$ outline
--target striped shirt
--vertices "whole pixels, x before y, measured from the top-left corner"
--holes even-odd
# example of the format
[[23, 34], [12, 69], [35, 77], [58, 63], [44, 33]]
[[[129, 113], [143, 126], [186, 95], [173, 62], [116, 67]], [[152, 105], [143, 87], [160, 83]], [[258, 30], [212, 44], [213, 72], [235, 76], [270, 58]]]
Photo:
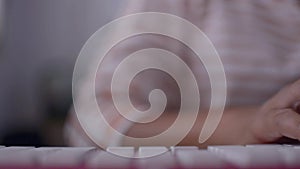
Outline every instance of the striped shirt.
[[[202, 30], [212, 42], [220, 56], [223, 63], [227, 80], [227, 107], [258, 106], [262, 104], [284, 86], [297, 80], [300, 76], [300, 3], [296, 0], [255, 0], [251, 1], [241, 0], [158, 0], [130, 0], [126, 9], [124, 15], [139, 12], [161, 12], [173, 14], [188, 20]], [[117, 65], [127, 56], [136, 51], [147, 48], [159, 48], [168, 50], [182, 58], [190, 67], [195, 75], [199, 86], [201, 98], [201, 105], [204, 109], [210, 105], [210, 85], [207, 73], [201, 62], [190, 49], [178, 41], [168, 37], [148, 34], [128, 38], [117, 45], [111, 50], [98, 70], [96, 81], [96, 94], [98, 103], [104, 115], [113, 127], [125, 133], [132, 123], [128, 121], [124, 123], [125, 119], [118, 114], [112, 102], [110, 87], [112, 75]], [[149, 92], [156, 88], [162, 89], [166, 94], [168, 101], [166, 112], [179, 110], [180, 100], [180, 93], [174, 79], [165, 73], [153, 70], [149, 70], [138, 75], [132, 82], [130, 90], [130, 96], [134, 105], [143, 109], [149, 108], [148, 98]], [[66, 135], [70, 145], [81, 146], [93, 144], [83, 131], [75, 116], [73, 111], [70, 115], [70, 119], [66, 125]], [[114, 141], [116, 145], [122, 145], [121, 138], [115, 141], [115, 137], [111, 137], [100, 130], [95, 129], [103, 139], [107, 146]], [[97, 114], [87, 109], [86, 115], [92, 118]], [[193, 35], [182, 30], [181, 34], [192, 39]], [[83, 101], [82, 105], [88, 106], [88, 101]], [[137, 23], [133, 25], [137, 28], [141, 25]], [[126, 71], [123, 76], [126, 78]]]

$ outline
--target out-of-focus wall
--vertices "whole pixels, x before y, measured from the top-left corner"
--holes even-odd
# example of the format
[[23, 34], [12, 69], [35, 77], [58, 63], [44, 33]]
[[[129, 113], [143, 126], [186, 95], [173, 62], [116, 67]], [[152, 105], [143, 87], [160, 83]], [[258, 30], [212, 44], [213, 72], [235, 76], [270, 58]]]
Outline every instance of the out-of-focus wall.
[[[82, 46], [89, 37], [100, 27], [118, 17], [120, 9], [126, 2], [123, 0], [0, 0], [0, 13], [2, 12], [1, 7], [5, 7], [5, 15], [0, 15], [0, 22], [2, 16], [5, 16], [3, 28], [4, 32], [2, 47], [0, 49], [0, 138], [9, 131], [22, 128], [35, 129], [40, 128], [43, 124], [48, 113], [59, 113], [66, 110], [70, 103], [71, 99], [71, 85], [73, 66]], [[57, 109], [55, 106], [62, 107]]]
[[3, 41], [2, 42], [3, 32], [3, 27], [4, 25], [3, 24], [5, 16], [5, 13], [4, 8], [5, 10], [4, 5], [4, 0], [0, 0], [0, 47], [1, 49], [1, 44]]

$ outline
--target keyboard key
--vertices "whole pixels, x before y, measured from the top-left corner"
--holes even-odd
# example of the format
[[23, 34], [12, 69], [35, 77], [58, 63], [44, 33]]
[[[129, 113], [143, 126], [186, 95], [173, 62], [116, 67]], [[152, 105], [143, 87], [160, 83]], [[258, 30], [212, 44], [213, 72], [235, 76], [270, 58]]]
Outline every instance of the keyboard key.
[[138, 154], [137, 152], [137, 157], [150, 157], [162, 154], [168, 151], [170, 151], [165, 147], [161, 146], [153, 147], [155, 146], [150, 146], [148, 147], [139, 147]]
[[300, 149], [300, 145], [293, 145], [293, 148], [298, 149]]
[[219, 154], [220, 153], [222, 154], [223, 151], [230, 149], [230, 150], [234, 149], [238, 149], [245, 148], [244, 146], [238, 145], [220, 145], [218, 146], [208, 146], [207, 150], [211, 152]]
[[188, 150], [178, 150], [176, 153], [177, 160], [179, 161], [180, 166], [182, 166], [184, 168], [225, 168], [229, 165], [228, 164], [215, 154], [214, 154], [211, 152], [205, 150], [201, 150], [192, 149]]
[[262, 147], [258, 148], [254, 147], [235, 147], [230, 146], [228, 147], [223, 147], [216, 152], [217, 154], [227, 160], [231, 163], [239, 167], [243, 168], [268, 167], [275, 167], [280, 166], [284, 164], [284, 160], [282, 156], [278, 151], [278, 147], [274, 146], [274, 147], [269, 146], [267, 147]]
[[196, 150], [200, 149], [196, 146], [174, 146], [170, 147], [171, 152], [174, 154], [176, 154], [177, 151], [184, 150]]
[[121, 157], [107, 152], [102, 150], [97, 150], [93, 152], [88, 154], [86, 159], [85, 164], [88, 168], [96, 169], [101, 168], [111, 169], [128, 168], [132, 168], [132, 158]]
[[34, 148], [36, 147], [26, 146], [10, 146], [8, 147], [2, 147], [1, 151], [12, 152], [23, 150], [35, 149]]
[[114, 154], [119, 155], [123, 157], [134, 157], [135, 153], [135, 151], [134, 147], [108, 147], [106, 150], [106, 151], [111, 153]]
[[279, 152], [282, 156], [284, 160], [284, 163], [286, 167], [292, 167], [290, 168], [297, 166], [299, 167], [300, 165], [300, 149], [295, 149], [292, 147], [288, 147], [290, 148], [285, 148], [279, 149]]
[[0, 165], [3, 166], [30, 166], [34, 165], [34, 154], [32, 150], [34, 150], [34, 147], [4, 147], [0, 149]]
[[244, 147], [253, 148], [280, 148], [283, 146], [279, 144], [253, 144], [251, 145], [247, 145]]
[[35, 150], [36, 155], [35, 159], [37, 164], [40, 166], [58, 166], [62, 167], [77, 166], [83, 165], [85, 155], [91, 151], [95, 150], [95, 148], [91, 147], [44, 147], [40, 148], [36, 148]]
[[134, 159], [134, 164], [135, 168], [139, 168], [150, 169], [154, 168], [157, 169], [163, 169], [174, 168], [179, 165], [178, 164], [175, 157], [171, 152], [172, 151], [167, 151], [169, 152], [165, 152], [165, 153], [150, 157], [137, 159]]

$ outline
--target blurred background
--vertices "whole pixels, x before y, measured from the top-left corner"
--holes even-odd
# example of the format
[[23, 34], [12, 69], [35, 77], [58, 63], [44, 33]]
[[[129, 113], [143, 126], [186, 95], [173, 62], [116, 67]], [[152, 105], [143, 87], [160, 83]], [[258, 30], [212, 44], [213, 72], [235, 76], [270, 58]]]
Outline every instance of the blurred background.
[[41, 146], [50, 145], [63, 146], [64, 142], [62, 132], [64, 121], [72, 102], [72, 92], [71, 92], [73, 68], [77, 57], [83, 45], [92, 34], [102, 26], [118, 17], [120, 10], [126, 3], [124, 0], [0, 0], [0, 144], [5, 145], [24, 145]]

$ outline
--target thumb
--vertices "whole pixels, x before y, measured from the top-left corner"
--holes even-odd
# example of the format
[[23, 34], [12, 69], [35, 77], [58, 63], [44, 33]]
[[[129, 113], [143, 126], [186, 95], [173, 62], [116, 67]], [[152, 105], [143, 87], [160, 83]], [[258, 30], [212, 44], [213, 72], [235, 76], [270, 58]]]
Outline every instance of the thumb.
[[282, 110], [277, 110], [279, 111], [276, 115], [274, 120], [277, 131], [281, 136], [285, 136], [291, 138], [300, 140], [300, 115], [291, 109], [280, 109]]

